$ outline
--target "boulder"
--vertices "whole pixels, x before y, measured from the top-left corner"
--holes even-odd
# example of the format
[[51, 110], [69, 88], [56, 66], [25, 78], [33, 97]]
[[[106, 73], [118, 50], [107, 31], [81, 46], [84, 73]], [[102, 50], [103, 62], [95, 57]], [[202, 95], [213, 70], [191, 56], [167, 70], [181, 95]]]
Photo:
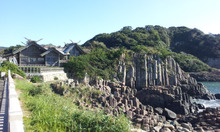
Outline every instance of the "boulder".
[[109, 103], [111, 107], [116, 107], [117, 105], [117, 101], [112, 94], [111, 96], [110, 94], [109, 99]]
[[204, 132], [203, 128], [201, 127], [196, 127], [198, 128], [194, 129], [196, 132]]
[[126, 112], [126, 116], [131, 119], [133, 118], [132, 110], [131, 112], [130, 110]]
[[182, 128], [181, 131], [184, 132], [191, 132], [191, 131], [185, 128]]
[[181, 125], [182, 127], [187, 129], [191, 131], [193, 130], [191, 129], [193, 129], [191, 124], [189, 123], [182, 123]]
[[153, 129], [157, 132], [160, 132], [160, 129], [163, 127], [159, 126], [155, 126]]
[[161, 115], [163, 114], [163, 109], [159, 107], [157, 107], [156, 109], [155, 107], [155, 112], [156, 112]]
[[215, 94], [216, 99], [220, 99], [220, 93], [216, 93], [218, 94]]
[[165, 108], [163, 112], [163, 115], [169, 119], [174, 120], [175, 120], [177, 116], [176, 113], [166, 108]]
[[175, 131], [175, 127], [173, 125], [169, 124], [164, 124], [163, 128], [168, 128], [173, 131], [174, 129]]
[[197, 104], [199, 109], [205, 109], [205, 106], [202, 104]]
[[215, 97], [209, 94], [206, 94], [202, 96], [201, 99], [207, 100], [211, 100], [215, 99]]
[[168, 128], [162, 128], [162, 130], [161, 128], [159, 132], [170, 132], [172, 131]]

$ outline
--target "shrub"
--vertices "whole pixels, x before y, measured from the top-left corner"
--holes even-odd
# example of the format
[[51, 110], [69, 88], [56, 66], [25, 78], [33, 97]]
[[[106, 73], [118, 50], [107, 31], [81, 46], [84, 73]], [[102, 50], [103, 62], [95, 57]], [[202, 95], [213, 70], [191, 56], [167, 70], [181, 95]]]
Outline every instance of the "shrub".
[[211, 71], [211, 67], [208, 66], [208, 65], [201, 61], [196, 57], [190, 54], [182, 53], [181, 54], [173, 53], [172, 56], [179, 64], [181, 68], [182, 69], [186, 72], [196, 72], [207, 71]]
[[123, 49], [115, 50], [110, 50], [98, 48], [94, 48], [96, 49], [92, 49], [92, 50], [89, 54], [83, 55], [76, 57], [71, 57], [65, 65], [64, 68], [65, 72], [66, 72], [72, 75], [72, 77], [76, 78], [77, 79], [83, 79], [86, 74], [87, 73], [91, 78], [99, 76], [104, 79], [109, 80], [107, 79], [112, 79], [114, 74], [115, 70], [116, 63], [118, 59], [122, 53]]
[[14, 64], [9, 62], [10, 61], [5, 61], [1, 64], [0, 71], [2, 71], [6, 72], [7, 75], [8, 70], [10, 70], [12, 74], [13, 73], [17, 74], [23, 77], [25, 77], [26, 76], [24, 72], [18, 68], [18, 66]]
[[58, 76], [57, 78], [55, 75], [54, 80], [58, 80]]
[[41, 82], [41, 80], [39, 76], [33, 76], [30, 81], [33, 83], [37, 83]]

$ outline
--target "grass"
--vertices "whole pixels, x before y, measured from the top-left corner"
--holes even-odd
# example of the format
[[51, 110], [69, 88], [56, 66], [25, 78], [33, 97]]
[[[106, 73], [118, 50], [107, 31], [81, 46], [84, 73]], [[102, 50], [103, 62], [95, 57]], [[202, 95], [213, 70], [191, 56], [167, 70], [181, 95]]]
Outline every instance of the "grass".
[[123, 115], [116, 117], [109, 115], [105, 115], [103, 112], [98, 110], [94, 111], [88, 111], [83, 109], [79, 109], [78, 107], [73, 104], [71, 97], [66, 97], [58, 95], [52, 92], [49, 84], [44, 83], [39, 85], [33, 84], [23, 80], [15, 80], [16, 84], [16, 89], [21, 91], [20, 98], [24, 106], [24, 109], [29, 111], [27, 115], [24, 116], [25, 131], [30, 132], [34, 131], [39, 132], [121, 132], [125, 132], [130, 130], [130, 125], [128, 119], [123, 116]]

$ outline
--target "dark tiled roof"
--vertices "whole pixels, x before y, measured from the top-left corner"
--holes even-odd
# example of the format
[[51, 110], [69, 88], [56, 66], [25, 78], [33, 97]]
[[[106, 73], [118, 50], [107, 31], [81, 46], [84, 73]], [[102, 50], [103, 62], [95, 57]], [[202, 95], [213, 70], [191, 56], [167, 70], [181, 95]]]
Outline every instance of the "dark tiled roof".
[[53, 51], [59, 54], [64, 55], [64, 53], [63, 52], [58, 50], [54, 48], [51, 48], [49, 49], [40, 55], [43, 56], [44, 56]]
[[47, 51], [47, 50], [38, 44], [34, 41], [33, 41], [31, 42], [26, 46], [21, 48], [20, 48], [12, 53], [15, 54], [16, 54], [24, 50], [33, 45], [34, 45], [40, 48], [41, 49], [45, 50], [43, 51]]
[[85, 52], [75, 43], [71, 43], [70, 45], [69, 43], [63, 51], [65, 54], [68, 54], [74, 47], [78, 49], [80, 53], [85, 54]]
[[42, 46], [38, 44], [34, 41], [31, 41], [27, 46], [20, 48], [12, 53], [12, 54], [16, 54], [24, 50], [33, 45], [35, 45], [41, 49], [43, 49], [45, 52], [40, 55], [43, 56], [44, 56], [52, 51], [54, 51], [59, 54], [64, 55], [68, 55], [70, 51], [74, 48], [75, 48], [82, 54], [87, 54], [75, 43], [68, 44], [62, 49], [57, 49], [53, 47], [54, 48], [49, 48], [48, 50], [46, 49]]

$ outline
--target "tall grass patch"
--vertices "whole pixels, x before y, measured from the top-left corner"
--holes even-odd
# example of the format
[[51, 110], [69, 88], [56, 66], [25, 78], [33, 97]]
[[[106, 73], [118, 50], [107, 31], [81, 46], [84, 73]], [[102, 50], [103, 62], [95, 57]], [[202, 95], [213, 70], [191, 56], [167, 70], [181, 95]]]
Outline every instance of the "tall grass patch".
[[66, 97], [58, 95], [52, 92], [50, 85], [45, 83], [40, 85], [33, 84], [22, 80], [16, 80], [16, 88], [21, 91], [20, 99], [23, 103], [25, 108], [29, 111], [29, 114], [24, 117], [25, 130], [28, 131], [45, 132], [49, 131], [54, 132], [85, 132], [89, 131], [94, 132], [92, 131], [99, 132], [113, 132], [130, 131], [130, 125], [128, 119], [121, 115], [122, 116], [115, 117], [110, 115], [106, 115], [101, 111], [97, 110], [95, 111], [91, 111], [80, 109], [74, 105], [71, 97]]

